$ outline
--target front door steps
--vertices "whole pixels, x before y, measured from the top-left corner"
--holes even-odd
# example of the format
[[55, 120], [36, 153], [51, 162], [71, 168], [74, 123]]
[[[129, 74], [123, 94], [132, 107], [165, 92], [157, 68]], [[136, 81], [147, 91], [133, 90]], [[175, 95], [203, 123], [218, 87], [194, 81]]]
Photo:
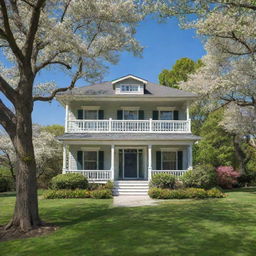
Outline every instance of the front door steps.
[[113, 194], [116, 196], [123, 195], [129, 195], [134, 196], [138, 195], [139, 196], [143, 196], [148, 194], [149, 184], [149, 182], [144, 180], [118, 180], [120, 181], [115, 181], [114, 184]]

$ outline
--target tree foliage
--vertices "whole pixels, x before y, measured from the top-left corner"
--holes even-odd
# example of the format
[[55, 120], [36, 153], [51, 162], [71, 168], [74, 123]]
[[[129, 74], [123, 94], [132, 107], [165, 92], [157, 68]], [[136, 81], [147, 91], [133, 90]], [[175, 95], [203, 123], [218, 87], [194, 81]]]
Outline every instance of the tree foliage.
[[232, 136], [223, 129], [218, 123], [222, 120], [223, 114], [223, 110], [221, 109], [210, 114], [202, 126], [200, 134], [202, 138], [196, 146], [195, 158], [195, 162], [199, 164], [210, 164], [216, 167], [223, 165], [230, 165], [235, 166], [235, 156], [234, 152], [233, 140]]
[[196, 62], [188, 58], [182, 58], [178, 60], [177, 60], [175, 64], [173, 66], [171, 70], [164, 69], [159, 75], [159, 84], [175, 88], [179, 88], [179, 82], [183, 81], [187, 81], [188, 75], [195, 72], [196, 70], [202, 66], [202, 61], [200, 60], [196, 61]]

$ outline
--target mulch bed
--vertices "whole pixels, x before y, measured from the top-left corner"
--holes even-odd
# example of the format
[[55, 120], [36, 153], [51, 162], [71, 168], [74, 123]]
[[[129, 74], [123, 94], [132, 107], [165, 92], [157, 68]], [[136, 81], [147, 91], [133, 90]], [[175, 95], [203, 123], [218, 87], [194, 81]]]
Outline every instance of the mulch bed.
[[49, 234], [57, 230], [58, 227], [54, 225], [50, 224], [45, 224], [45, 225], [38, 228], [33, 229], [27, 232], [24, 232], [19, 230], [15, 228], [11, 228], [7, 230], [6, 231], [4, 226], [0, 226], [0, 242], [12, 240], [29, 238], [34, 237], [36, 237]]

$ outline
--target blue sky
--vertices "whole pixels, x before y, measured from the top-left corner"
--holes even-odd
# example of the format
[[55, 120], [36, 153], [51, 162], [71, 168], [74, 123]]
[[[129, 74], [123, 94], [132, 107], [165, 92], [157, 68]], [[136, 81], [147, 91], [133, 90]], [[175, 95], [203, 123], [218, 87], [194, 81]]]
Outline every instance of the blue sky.
[[[155, 20], [148, 18], [139, 25], [136, 36], [140, 43], [145, 47], [142, 58], [138, 58], [128, 53], [122, 53], [118, 65], [110, 65], [108, 72], [103, 80], [107, 81], [112, 80], [127, 74], [133, 74], [141, 77], [153, 82], [158, 82], [158, 74], [164, 69], [170, 69], [177, 59], [184, 57], [188, 57], [194, 60], [201, 58], [205, 53], [202, 45], [200, 41], [196, 36], [194, 30], [181, 30], [176, 19], [171, 19], [164, 23], [159, 23]], [[59, 124], [64, 125], [64, 108], [59, 103], [54, 100], [52, 103], [39, 102], [35, 104], [33, 115], [33, 122], [44, 125]], [[52, 71], [51, 74], [42, 74], [39, 80], [44, 81], [55, 80], [60, 87], [67, 84], [66, 77], [59, 71]], [[80, 81], [79, 86], [83, 85], [84, 83]]]

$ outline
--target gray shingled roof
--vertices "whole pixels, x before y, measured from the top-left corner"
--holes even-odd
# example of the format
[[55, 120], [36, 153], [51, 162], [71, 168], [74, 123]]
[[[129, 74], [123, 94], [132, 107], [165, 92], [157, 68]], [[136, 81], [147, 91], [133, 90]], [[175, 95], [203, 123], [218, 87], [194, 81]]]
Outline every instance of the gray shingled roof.
[[[116, 95], [113, 86], [111, 82], [102, 82], [104, 83], [99, 83], [87, 86], [79, 87], [73, 89], [65, 92], [58, 93], [58, 96], [64, 95], [95, 96], [108, 96], [127, 97], [127, 95], [117, 94]], [[131, 96], [136, 97], [142, 97], [149, 96], [156, 97], [190, 97], [194, 98], [198, 96], [197, 95], [193, 93], [161, 85], [149, 82], [146, 85], [145, 89], [145, 93], [141, 95], [136, 95], [134, 94]]]
[[107, 141], [111, 140], [116, 141], [147, 140], [153, 140], [160, 141], [173, 140], [177, 141], [182, 140], [182, 141], [187, 140], [195, 141], [200, 140], [200, 137], [189, 133], [175, 134], [171, 134], [163, 133], [165, 134], [158, 133], [160, 134], [154, 133], [143, 133], [145, 134], [139, 133], [125, 133], [125, 136], [121, 133], [71, 133], [67, 133], [65, 134], [56, 138], [61, 141], [74, 140], [94, 140]]

